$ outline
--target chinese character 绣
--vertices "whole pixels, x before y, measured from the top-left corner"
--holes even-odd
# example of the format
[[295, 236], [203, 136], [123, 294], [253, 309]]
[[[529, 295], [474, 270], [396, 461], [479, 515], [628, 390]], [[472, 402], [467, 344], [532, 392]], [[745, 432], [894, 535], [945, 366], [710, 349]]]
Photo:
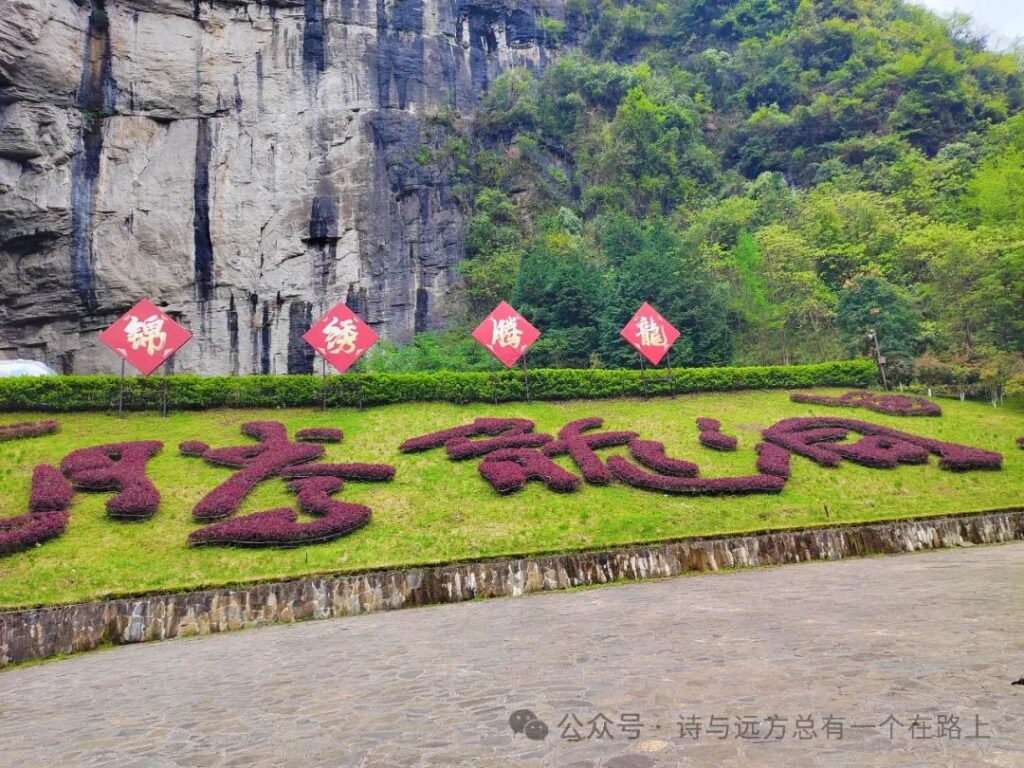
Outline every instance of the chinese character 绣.
[[358, 331], [352, 319], [340, 320], [336, 317], [332, 317], [329, 323], [324, 328], [323, 332], [327, 351], [332, 354], [337, 354], [341, 353], [351, 355], [356, 351], [356, 344], [358, 336]]

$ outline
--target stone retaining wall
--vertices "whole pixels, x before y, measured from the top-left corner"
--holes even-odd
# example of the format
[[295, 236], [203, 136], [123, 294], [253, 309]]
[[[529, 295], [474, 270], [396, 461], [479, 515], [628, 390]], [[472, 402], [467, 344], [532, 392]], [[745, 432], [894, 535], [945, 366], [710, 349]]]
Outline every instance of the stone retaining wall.
[[94, 649], [105, 643], [121, 644], [206, 634], [256, 626], [487, 597], [500, 597], [634, 579], [669, 577], [689, 572], [812, 561], [1024, 539], [1024, 509], [1003, 512], [901, 520], [867, 524], [688, 539], [600, 551], [489, 560], [401, 570], [387, 570], [348, 575], [311, 577], [267, 584], [109, 600], [101, 602], [0, 612], [0, 666]]

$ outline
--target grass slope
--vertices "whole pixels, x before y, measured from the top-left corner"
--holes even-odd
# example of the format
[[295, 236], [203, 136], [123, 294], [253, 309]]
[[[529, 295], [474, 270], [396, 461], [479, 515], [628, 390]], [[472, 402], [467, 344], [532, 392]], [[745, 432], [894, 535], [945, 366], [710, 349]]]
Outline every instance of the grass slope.
[[[783, 391], [689, 395], [672, 399], [488, 405], [411, 404], [323, 413], [315, 410], [237, 411], [130, 415], [124, 422], [105, 414], [58, 415], [62, 431], [53, 436], [0, 444], [0, 496], [6, 516], [26, 511], [31, 471], [38, 462], [56, 463], [73, 448], [123, 440], [161, 439], [166, 447], [149, 465], [150, 475], [162, 493], [161, 509], [151, 520], [139, 523], [114, 522], [105, 517], [106, 493], [76, 494], [69, 529], [62, 537], [29, 551], [0, 559], [0, 607], [66, 603], [105, 597], [273, 579], [317, 572], [334, 572], [546, 551], [562, 551], [698, 535], [972, 511], [1024, 503], [1024, 454], [1013, 441], [1024, 432], [1024, 403], [1015, 402], [997, 410], [986, 404], [943, 401], [943, 418], [897, 418], [864, 411], [793, 404]], [[793, 457], [793, 477], [780, 496], [696, 498], [661, 495], [616, 484], [559, 496], [532, 482], [522, 493], [499, 498], [479, 475], [476, 460], [452, 463], [441, 450], [402, 456], [396, 448], [406, 438], [487, 416], [526, 417], [537, 421], [537, 431], [554, 433], [569, 419], [602, 416], [608, 429], [634, 429], [644, 438], [664, 441], [670, 455], [697, 461], [704, 476], [753, 473], [759, 430], [786, 416], [828, 414], [846, 416], [1004, 453], [1004, 471], [955, 474], [938, 470], [934, 457], [928, 466], [904, 466], [892, 471], [866, 469], [847, 463], [836, 469], [822, 469], [802, 457]], [[191, 508], [204, 494], [229, 476], [230, 471], [177, 455], [178, 442], [199, 438], [216, 447], [245, 443], [238, 425], [251, 419], [278, 419], [291, 428], [334, 425], [345, 430], [345, 443], [327, 446], [325, 460], [384, 462], [397, 466], [396, 480], [389, 484], [348, 483], [339, 498], [369, 504], [375, 516], [368, 528], [334, 542], [293, 549], [187, 548]], [[725, 432], [739, 436], [738, 452], [721, 454], [699, 446], [694, 420], [698, 415], [720, 418]], [[265, 482], [244, 504], [243, 513], [294, 503], [281, 480]], [[32, 414], [12, 414], [3, 423], [38, 418]]]

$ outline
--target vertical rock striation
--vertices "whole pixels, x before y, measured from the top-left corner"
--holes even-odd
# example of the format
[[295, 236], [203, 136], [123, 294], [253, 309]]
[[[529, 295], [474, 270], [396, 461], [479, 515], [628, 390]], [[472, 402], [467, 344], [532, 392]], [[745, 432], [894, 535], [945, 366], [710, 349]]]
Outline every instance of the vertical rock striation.
[[445, 139], [435, 128], [444, 111], [468, 116], [497, 73], [511, 66], [543, 67], [552, 53], [537, 43], [537, 16], [563, 14], [561, 0], [13, 0], [0, 20], [0, 357], [32, 356], [73, 372], [115, 371], [117, 361], [95, 335], [139, 297], [149, 296], [187, 323], [197, 338], [177, 356], [177, 370], [210, 373], [309, 371], [313, 361], [301, 342], [302, 325], [335, 302], [345, 300], [385, 337], [406, 342], [415, 331], [439, 328], [461, 308], [455, 267], [461, 257], [465, 216], [444, 168], [421, 159]]

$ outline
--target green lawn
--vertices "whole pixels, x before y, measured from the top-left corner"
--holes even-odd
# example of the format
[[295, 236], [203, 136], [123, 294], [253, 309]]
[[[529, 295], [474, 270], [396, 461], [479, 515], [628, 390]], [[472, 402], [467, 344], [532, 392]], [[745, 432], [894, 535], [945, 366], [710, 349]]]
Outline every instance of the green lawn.
[[[166, 448], [149, 463], [149, 474], [163, 495], [160, 510], [151, 520], [138, 523], [115, 522], [105, 517], [105, 493], [78, 493], [67, 533], [30, 551], [0, 558], [0, 607], [74, 602], [102, 597], [266, 580], [311, 573], [335, 572], [515, 554], [572, 550], [697, 535], [1003, 508], [1024, 503], [1024, 453], [1012, 441], [1024, 433], [1024, 403], [1015, 402], [998, 409], [985, 404], [944, 401], [942, 418], [891, 418], [866, 411], [793, 404], [785, 391], [682, 395], [674, 399], [487, 405], [410, 404], [324, 413], [316, 410], [212, 411], [169, 415], [133, 414], [123, 421], [106, 414], [58, 415], [62, 430], [54, 436], [0, 443], [0, 492], [6, 516], [26, 511], [32, 467], [39, 462], [55, 463], [73, 448], [123, 440], [162, 439]], [[793, 457], [793, 477], [779, 496], [696, 498], [663, 495], [614, 484], [608, 487], [583, 486], [578, 493], [559, 496], [534, 483], [509, 498], [496, 495], [478, 474], [476, 460], [452, 463], [441, 450], [403, 456], [396, 448], [406, 438], [488, 416], [526, 417], [537, 421], [537, 431], [556, 432], [569, 419], [602, 416], [608, 429], [632, 429], [665, 443], [670, 455], [699, 462], [703, 476], [753, 473], [759, 430], [779, 419], [798, 415], [843, 415], [1005, 454], [1002, 472], [948, 473], [931, 464], [876, 471], [848, 464], [824, 470], [803, 457]], [[277, 419], [294, 428], [335, 425], [345, 430], [344, 444], [327, 446], [325, 460], [392, 463], [398, 471], [392, 484], [348, 483], [339, 498], [369, 504], [374, 514], [369, 527], [332, 543], [289, 549], [188, 548], [185, 539], [196, 526], [189, 513], [198, 499], [230, 475], [230, 471], [177, 455], [178, 442], [199, 438], [215, 447], [244, 443], [239, 424], [252, 419]], [[740, 437], [737, 453], [718, 453], [699, 446], [694, 420], [698, 415], [719, 418], [726, 432]], [[242, 513], [294, 503], [281, 480], [264, 483], [245, 503]], [[0, 423], [45, 418], [37, 414], [8, 414]]]

